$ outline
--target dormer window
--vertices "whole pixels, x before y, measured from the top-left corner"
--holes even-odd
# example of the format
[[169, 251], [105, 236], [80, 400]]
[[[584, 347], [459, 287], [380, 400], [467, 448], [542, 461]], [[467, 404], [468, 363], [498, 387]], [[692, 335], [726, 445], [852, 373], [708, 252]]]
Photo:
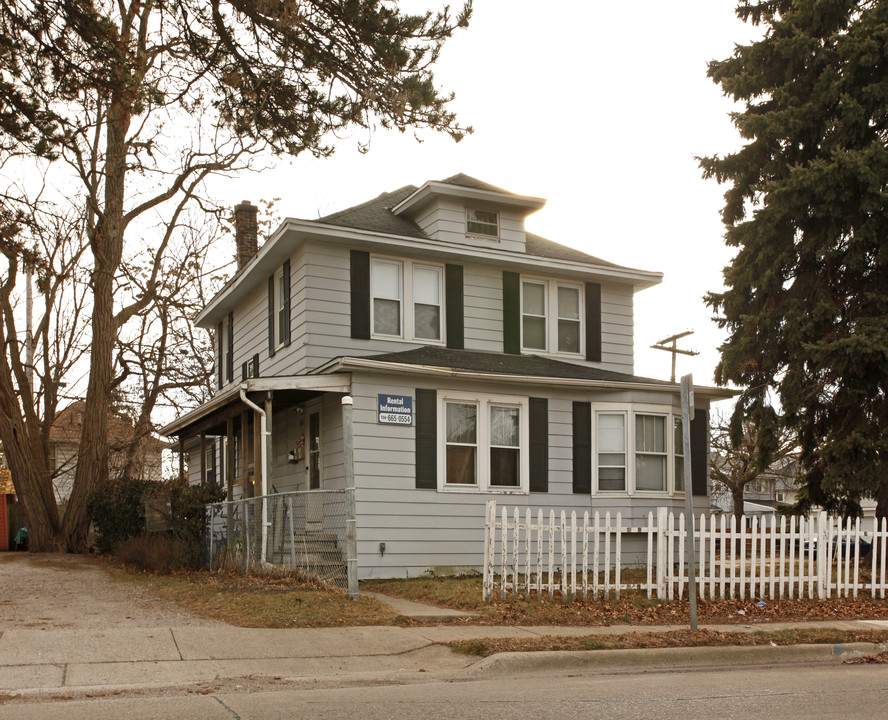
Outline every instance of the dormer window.
[[488, 211], [471, 208], [467, 208], [467, 233], [471, 235], [476, 235], [491, 238], [499, 238], [498, 212], [493, 211]]

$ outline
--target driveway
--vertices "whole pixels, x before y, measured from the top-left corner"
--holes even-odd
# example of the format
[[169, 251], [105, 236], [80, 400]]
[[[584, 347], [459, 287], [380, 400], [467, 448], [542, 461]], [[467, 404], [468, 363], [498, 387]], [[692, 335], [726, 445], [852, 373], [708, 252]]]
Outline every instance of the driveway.
[[107, 562], [92, 556], [7, 552], [0, 554], [0, 631], [16, 629], [105, 629], [197, 626], [202, 627], [228, 627], [224, 623], [197, 616], [168, 601], [157, 598], [145, 586], [115, 579], [106, 569]]

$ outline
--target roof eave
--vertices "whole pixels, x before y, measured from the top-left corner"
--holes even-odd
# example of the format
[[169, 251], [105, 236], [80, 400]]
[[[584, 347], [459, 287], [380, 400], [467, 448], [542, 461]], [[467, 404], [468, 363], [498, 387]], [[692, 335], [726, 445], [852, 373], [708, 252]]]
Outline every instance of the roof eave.
[[[321, 374], [354, 370], [396, 371], [404, 374], [442, 376], [528, 385], [529, 380], [536, 385], [571, 387], [582, 387], [594, 389], [628, 389], [680, 393], [680, 384], [641, 382], [550, 377], [532, 375], [485, 372], [435, 366], [388, 362], [356, 357], [347, 356], [334, 359], [316, 369], [314, 373]], [[735, 396], [738, 392], [730, 389], [694, 386], [695, 395], [705, 399], [727, 399]]]
[[524, 210], [525, 216], [537, 211], [546, 205], [546, 200], [538, 197], [518, 195], [505, 192], [498, 192], [434, 181], [430, 181], [424, 184], [405, 199], [391, 209], [394, 215], [408, 214], [411, 209], [420, 207], [436, 196], [456, 197], [475, 201], [509, 206]]
[[[433, 240], [378, 232], [306, 220], [286, 218], [244, 270], [235, 275], [197, 315], [194, 322], [199, 327], [211, 329], [215, 323], [222, 321], [229, 309], [244, 292], [249, 278], [261, 273], [263, 277], [274, 270], [289, 256], [302, 240], [309, 238], [344, 244], [374, 245], [383, 248], [409, 248], [416, 251], [459, 257], [470, 256], [478, 261], [497, 264], [549, 269], [572, 274], [596, 275], [603, 279], [632, 284], [634, 290], [638, 291], [662, 283], [663, 273], [618, 266], [555, 259], [497, 248], [489, 249], [446, 244]], [[294, 243], [282, 243], [281, 238], [291, 232], [299, 234]]]

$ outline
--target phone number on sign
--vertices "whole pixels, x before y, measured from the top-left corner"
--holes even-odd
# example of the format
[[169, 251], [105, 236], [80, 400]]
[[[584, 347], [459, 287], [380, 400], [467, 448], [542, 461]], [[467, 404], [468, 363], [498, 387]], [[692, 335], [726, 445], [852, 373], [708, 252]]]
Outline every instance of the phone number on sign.
[[398, 424], [412, 424], [412, 415], [407, 414], [379, 413], [379, 423]]

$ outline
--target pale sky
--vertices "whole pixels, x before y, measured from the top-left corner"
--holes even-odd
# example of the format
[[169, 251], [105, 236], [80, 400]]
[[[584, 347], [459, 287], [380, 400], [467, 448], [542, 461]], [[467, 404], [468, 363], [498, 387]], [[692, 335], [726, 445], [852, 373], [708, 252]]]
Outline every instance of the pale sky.
[[[548, 199], [545, 208], [527, 219], [528, 230], [612, 262], [664, 273], [664, 283], [635, 295], [635, 373], [668, 380], [671, 355], [648, 347], [663, 337], [689, 329], [696, 331], [679, 346], [699, 350], [699, 357], [678, 356], [678, 375], [693, 373], [696, 385], [711, 385], [721, 336], [701, 298], [706, 291], [721, 289], [722, 269], [730, 260], [719, 215], [724, 188], [702, 179], [694, 156], [730, 152], [741, 142], [728, 117], [732, 105], [706, 76], [707, 61], [729, 57], [735, 43], [747, 43], [756, 33], [734, 16], [735, 0], [686, 0], [680, 3], [645, 0], [628, 3], [606, 3], [595, 0], [476, 0], [472, 24], [446, 44], [435, 73], [438, 85], [458, 95], [452, 106], [463, 123], [474, 125], [475, 133], [458, 144], [426, 132], [418, 144], [411, 134], [358, 132], [339, 140], [332, 159], [279, 160], [274, 169], [221, 182], [214, 190], [222, 203], [278, 198], [277, 211], [281, 216], [313, 218], [354, 205], [407, 184], [418, 185], [462, 172], [514, 192]], [[360, 155], [355, 146], [370, 139], [370, 153]]]

